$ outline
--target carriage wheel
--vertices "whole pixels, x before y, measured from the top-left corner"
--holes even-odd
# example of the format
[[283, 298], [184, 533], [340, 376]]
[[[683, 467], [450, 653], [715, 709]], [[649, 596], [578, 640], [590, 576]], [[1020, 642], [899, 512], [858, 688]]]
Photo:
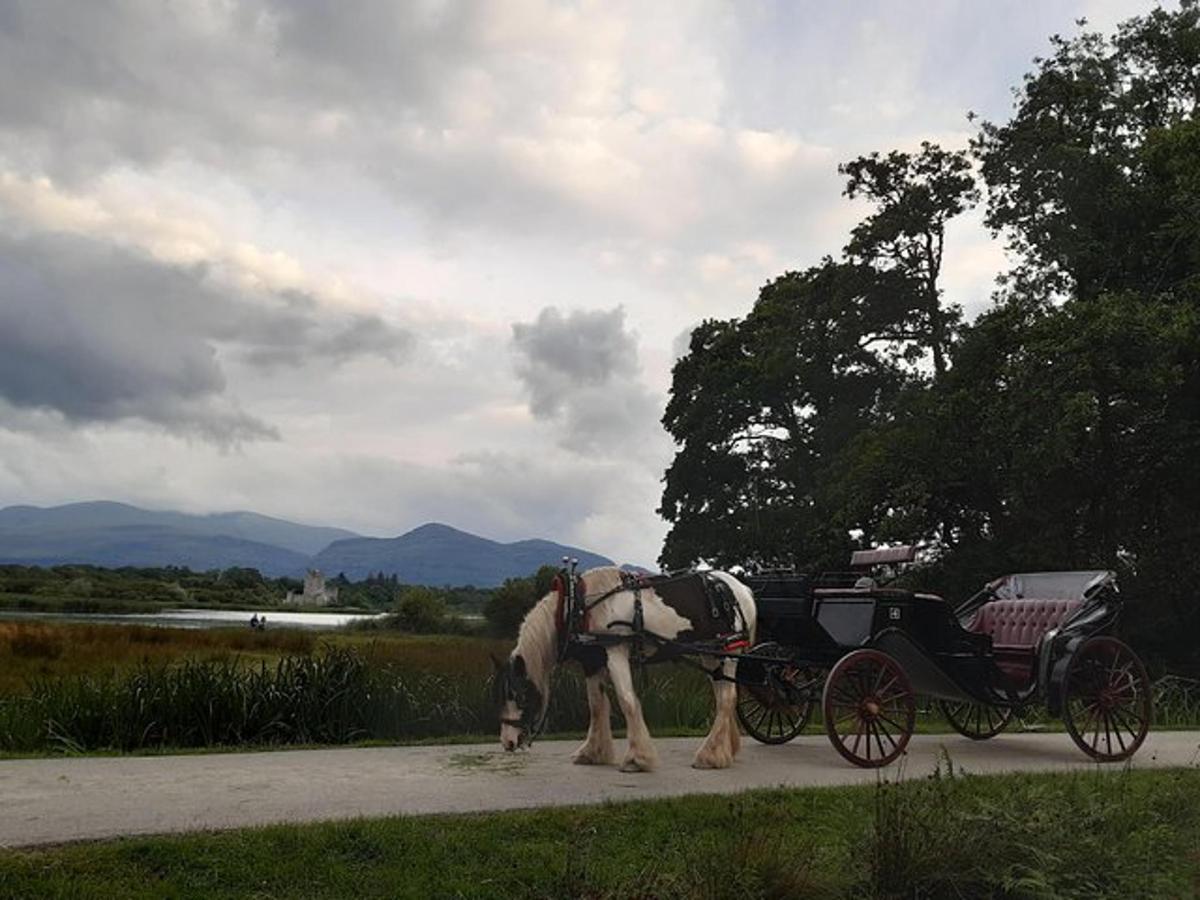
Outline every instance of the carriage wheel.
[[809, 721], [814, 703], [815, 686], [819, 684], [821, 674], [819, 670], [795, 665], [788, 651], [777, 643], [767, 642], [755, 646], [738, 659], [738, 699], [736, 709], [737, 717], [745, 732], [756, 740], [768, 744], [784, 744], [799, 735]]
[[995, 736], [1005, 729], [1013, 717], [1013, 709], [1006, 707], [999, 707], [967, 701], [957, 702], [939, 700], [938, 705], [947, 721], [956, 732], [973, 740], [985, 740]]
[[1112, 636], [1098, 636], [1085, 641], [1068, 664], [1064, 688], [1063, 718], [1068, 731], [1075, 742], [1086, 754], [1101, 762], [1119, 761], [1133, 756], [1148, 734], [1152, 710], [1150, 682], [1142, 662], [1127, 645]]
[[859, 649], [842, 658], [829, 673], [824, 690], [823, 709], [826, 731], [836, 750], [848, 761], [862, 767], [882, 767], [892, 762], [902, 754], [914, 730], [916, 711], [915, 697], [907, 677], [897, 662], [887, 654], [873, 649]]

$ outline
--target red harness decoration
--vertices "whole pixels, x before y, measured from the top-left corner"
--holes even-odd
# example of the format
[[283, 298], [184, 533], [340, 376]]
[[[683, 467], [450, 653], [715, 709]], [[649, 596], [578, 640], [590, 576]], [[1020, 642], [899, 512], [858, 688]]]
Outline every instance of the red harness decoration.
[[[565, 635], [568, 625], [566, 618], [567, 613], [566, 606], [566, 586], [563, 578], [561, 574], [555, 575], [551, 585], [556, 595], [556, 607], [555, 616], [556, 630], [560, 636]], [[576, 594], [577, 602], [582, 602], [586, 596], [586, 591], [582, 576], [576, 578]], [[585, 610], [581, 626], [586, 633], [590, 628], [590, 610]]]

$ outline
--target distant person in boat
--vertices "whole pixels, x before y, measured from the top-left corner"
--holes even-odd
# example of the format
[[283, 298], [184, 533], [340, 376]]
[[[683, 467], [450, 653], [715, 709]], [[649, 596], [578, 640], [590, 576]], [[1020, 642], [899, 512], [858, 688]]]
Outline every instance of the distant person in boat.
[[252, 629], [256, 630], [260, 627], [258, 615], [254, 614], [250, 620], [249, 624]]

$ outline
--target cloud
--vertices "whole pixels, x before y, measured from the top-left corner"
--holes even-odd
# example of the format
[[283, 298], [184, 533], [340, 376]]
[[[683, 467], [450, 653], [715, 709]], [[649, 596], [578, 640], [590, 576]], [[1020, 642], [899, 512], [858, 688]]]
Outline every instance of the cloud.
[[612, 310], [574, 310], [565, 316], [555, 307], [544, 308], [532, 323], [514, 323], [512, 345], [517, 375], [528, 393], [530, 412], [538, 419], [558, 425], [560, 446], [577, 453], [634, 459], [650, 457], [658, 465], [663, 435], [656, 422], [661, 415], [662, 400], [651, 393], [640, 379], [637, 336], [625, 328], [625, 312], [619, 307]]
[[54, 409], [73, 422], [90, 422], [139, 418], [224, 443], [277, 436], [269, 425], [245, 413], [224, 394], [226, 385], [213, 344], [193, 332], [197, 317], [227, 304], [204, 280], [202, 271], [165, 268], [129, 254], [72, 238], [48, 237], [21, 240], [0, 236], [0, 283], [5, 286], [0, 299], [0, 395], [17, 407]]
[[625, 313], [621, 308], [605, 311], [574, 310], [565, 316], [554, 306], [542, 310], [533, 323], [514, 323], [512, 344], [517, 357], [517, 373], [530, 392], [530, 409], [536, 417], [549, 418], [557, 415], [575, 392], [584, 388], [603, 386], [616, 379], [629, 377], [637, 373], [637, 339], [625, 331]]
[[738, 210], [804, 186], [832, 171], [830, 151], [786, 130], [746, 128], [720, 119], [726, 88], [722, 44], [738, 27], [721, 3], [701, 2], [683, 11], [620, 3], [566, 6], [544, 0], [495, 3], [288, 2], [273, 0], [161, 7], [93, 0], [83, 8], [29, 1], [10, 4], [0, 23], [0, 153], [12, 168], [79, 184], [124, 167], [159, 171], [182, 160], [213, 170], [308, 178], [363, 179], [437, 228], [566, 235], [589, 242], [633, 234], [708, 245], [717, 233], [751, 224]]
[[238, 333], [224, 335], [230, 338], [257, 337], [257, 343], [240, 353], [242, 359], [252, 365], [265, 368], [287, 367], [300, 368], [315, 362], [330, 365], [338, 365], [370, 355], [377, 356], [393, 364], [398, 364], [406, 359], [416, 341], [410, 331], [392, 326], [377, 315], [358, 315], [344, 318], [343, 322], [330, 322], [288, 311], [273, 310], [264, 315], [262, 310], [253, 317], [243, 314], [238, 323]]
[[246, 296], [214, 279], [205, 265], [170, 266], [132, 250], [73, 235], [40, 234], [18, 237], [0, 233], [0, 396], [18, 408], [53, 410], [75, 424], [137, 419], [222, 444], [279, 437], [275, 427], [243, 410], [229, 391], [221, 357], [222, 350], [263, 365], [278, 364], [286, 356], [335, 364], [368, 352], [397, 360], [412, 338], [375, 317], [345, 316], [338, 330], [327, 331], [328, 318], [288, 298], [263, 299]]

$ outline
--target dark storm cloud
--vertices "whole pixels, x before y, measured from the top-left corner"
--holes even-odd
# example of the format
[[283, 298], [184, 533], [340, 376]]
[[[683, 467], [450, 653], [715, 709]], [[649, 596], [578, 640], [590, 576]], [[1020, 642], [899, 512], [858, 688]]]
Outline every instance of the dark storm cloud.
[[556, 307], [542, 309], [534, 323], [514, 323], [512, 343], [517, 357], [517, 374], [530, 392], [530, 410], [538, 417], [554, 417], [573, 393], [580, 389], [604, 385], [617, 378], [633, 376], [637, 371], [637, 339], [624, 330], [624, 310], [598, 311], [575, 310], [564, 316]]
[[264, 368], [301, 367], [315, 360], [337, 365], [365, 356], [374, 355], [394, 364], [400, 363], [415, 344], [411, 333], [391, 325], [376, 315], [357, 315], [344, 322], [334, 323], [286, 311], [260, 311], [253, 314], [243, 312], [237, 333], [226, 335], [244, 340], [252, 336], [257, 338], [257, 344], [241, 351], [239, 357], [247, 363]]
[[228, 392], [219, 347], [247, 356], [287, 351], [301, 358], [340, 362], [364, 352], [395, 357], [412, 338], [372, 317], [356, 317], [334, 326], [291, 304], [247, 299], [213, 281], [204, 266], [172, 267], [132, 252], [83, 238], [45, 235], [18, 238], [0, 234], [0, 396], [16, 407], [55, 410], [74, 423], [138, 419], [221, 443], [279, 437], [272, 426], [241, 410]]
[[603, 452], [606, 446], [619, 447], [621, 453], [629, 453], [631, 446], [652, 433], [658, 416], [658, 403], [639, 379], [637, 336], [625, 329], [624, 310], [576, 310], [564, 316], [556, 307], [544, 308], [533, 323], [514, 323], [512, 345], [516, 361], [516, 373], [528, 391], [531, 411], [536, 418], [561, 424], [560, 443], [569, 450], [592, 453]]

